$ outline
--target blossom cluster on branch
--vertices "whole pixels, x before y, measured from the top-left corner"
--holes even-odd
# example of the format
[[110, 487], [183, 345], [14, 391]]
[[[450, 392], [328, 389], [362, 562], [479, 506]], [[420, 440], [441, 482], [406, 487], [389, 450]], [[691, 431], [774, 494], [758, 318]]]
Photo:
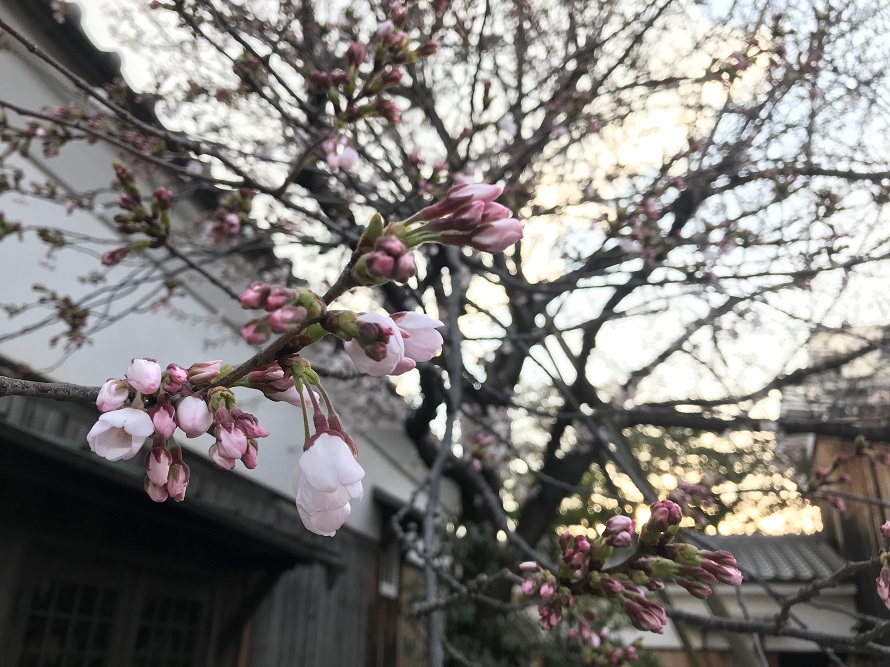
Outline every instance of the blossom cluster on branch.
[[[112, 462], [133, 458], [151, 437], [151, 449], [145, 460], [145, 491], [154, 501], [184, 500], [190, 472], [174, 436], [178, 428], [187, 439], [207, 433], [215, 438], [208, 455], [218, 467], [231, 471], [239, 460], [248, 470], [257, 466], [258, 440], [270, 434], [254, 416], [239, 409], [232, 386], [258, 390], [269, 400], [301, 407], [305, 429], [304, 451], [294, 477], [296, 503], [303, 523], [310, 531], [331, 537], [348, 518], [352, 500], [361, 498], [364, 471], [357, 461], [358, 447], [348, 434], [319, 378], [299, 351], [331, 334], [345, 341], [345, 351], [360, 372], [377, 377], [402, 374], [440, 354], [442, 347], [441, 322], [416, 311], [388, 315], [329, 309], [326, 300], [306, 288], [293, 288], [256, 281], [239, 294], [242, 308], [265, 311], [244, 324], [240, 333], [247, 342], [264, 346], [278, 333], [271, 362], [253, 360], [236, 370], [221, 361], [198, 362], [187, 368], [171, 363], [164, 369], [153, 359], [133, 358], [123, 379], [111, 378], [101, 388], [96, 404], [102, 414], [87, 436], [92, 451]], [[368, 283], [359, 277], [374, 275], [373, 284], [382, 284], [400, 277], [379, 272], [381, 248], [397, 246], [400, 266], [407, 257], [414, 272], [410, 248], [429, 242], [469, 246], [494, 252], [504, 250], [522, 237], [522, 228], [507, 208], [493, 201], [503, 192], [499, 186], [455, 186], [438, 205], [431, 206], [411, 219], [384, 227], [377, 215], [359, 242], [350, 270], [344, 272], [353, 287]], [[118, 204], [130, 212], [117, 216], [126, 233], [141, 232], [162, 242], [168, 233], [170, 192], [156, 190], [152, 206], [145, 208], [131, 171], [120, 163], [115, 167], [124, 192]], [[136, 247], [132, 244], [102, 257], [103, 264], [115, 264]], [[252, 192], [240, 192], [228, 198], [232, 206], [249, 209]], [[233, 214], [222, 207], [222, 224]], [[420, 228], [412, 223], [429, 222]]]
[[[623, 608], [635, 628], [661, 634], [668, 620], [662, 603], [647, 596], [647, 591], [663, 591], [666, 579], [671, 579], [695, 597], [702, 599], [709, 597], [713, 591], [712, 587], [719, 582], [734, 586], [741, 585], [742, 576], [732, 555], [724, 551], [706, 551], [689, 544], [674, 542], [683, 514], [679, 505], [667, 499], [650, 505], [651, 516], [637, 534], [635, 520], [618, 514], [607, 521], [601, 535], [590, 539], [586, 536], [564, 532], [559, 539], [562, 551], [556, 573], [546, 569], [533, 561], [524, 562], [519, 567], [529, 575], [522, 585], [523, 594], [542, 598], [539, 606], [540, 626], [544, 629], [556, 628], [568, 615], [575, 620], [582, 613], [576, 606], [576, 597], [585, 595], [603, 598], [615, 602]], [[615, 549], [627, 549], [633, 545], [635, 537], [637, 542], [633, 551], [617, 563], [608, 563]]]

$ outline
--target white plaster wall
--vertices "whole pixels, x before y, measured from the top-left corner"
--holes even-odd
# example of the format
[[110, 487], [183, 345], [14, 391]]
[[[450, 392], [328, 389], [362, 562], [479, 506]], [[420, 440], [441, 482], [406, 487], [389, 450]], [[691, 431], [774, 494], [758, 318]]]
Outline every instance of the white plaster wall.
[[[199, 360], [219, 358], [236, 365], [256, 351], [237, 336], [235, 329], [246, 316], [226, 295], [191, 272], [176, 275], [188, 285], [192, 297], [176, 302], [174, 311], [165, 310], [128, 316], [124, 321], [95, 334], [91, 344], [67, 356], [60, 345], [51, 349], [48, 341], [62, 329], [58, 324], [40, 329], [25, 336], [1, 338], [46, 317], [47, 310], [32, 311], [13, 318], [0, 312], [0, 354], [44, 372], [55, 380], [97, 385], [109, 378], [122, 376], [131, 357], [152, 357], [163, 366], [172, 362], [188, 365]], [[64, 295], [80, 298], [95, 289], [75, 279], [92, 271], [104, 270], [96, 256], [63, 250], [54, 261], [46, 260], [46, 247], [31, 233], [23, 242], [12, 236], [0, 242], [0, 304], [28, 303], [36, 299], [31, 286], [38, 282]], [[379, 518], [369, 494], [377, 485], [395, 497], [407, 500], [426, 471], [405, 435], [396, 429], [382, 429], [372, 438], [369, 428], [352, 433], [360, 447], [359, 462], [366, 468], [366, 499], [354, 504], [349, 526], [371, 537], [379, 537]], [[257, 400], [246, 400], [243, 408], [254, 413], [272, 434], [261, 442], [257, 470], [235, 469], [240, 473], [287, 496], [292, 496], [292, 477], [303, 439], [301, 411], [286, 404], [274, 404], [249, 391], [243, 396], [258, 396]], [[108, 185], [113, 179], [112, 162], [117, 156], [105, 147], [77, 144], [67, 147], [58, 158], [43, 161], [36, 141], [31, 159], [20, 161], [29, 178], [51, 178], [66, 188], [81, 190]], [[28, 108], [57, 105], [72, 99], [70, 88], [25, 54], [24, 50], [14, 45], [0, 54], [0, 96]], [[69, 216], [57, 205], [22, 199], [8, 193], [0, 196], [0, 208], [10, 220], [19, 220], [27, 225], [45, 225], [113, 240], [120, 238], [109, 220], [115, 210], [95, 213], [77, 212]], [[143, 285], [121, 300], [119, 304], [144, 305], [159, 296], [150, 285]], [[204, 456], [213, 438], [206, 436], [182, 443], [189, 449]], [[133, 268], [122, 265], [108, 271], [108, 281], [118, 281]], [[449, 507], [456, 507], [458, 495], [455, 488], [446, 484], [443, 496]], [[185, 205], [173, 211], [181, 225], [195, 213]], [[243, 285], [252, 277], [244, 276]]]

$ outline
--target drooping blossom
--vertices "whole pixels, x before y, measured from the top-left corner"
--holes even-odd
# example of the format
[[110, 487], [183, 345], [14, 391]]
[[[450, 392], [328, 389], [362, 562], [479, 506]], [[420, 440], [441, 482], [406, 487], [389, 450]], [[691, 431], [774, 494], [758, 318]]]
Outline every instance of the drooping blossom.
[[411, 311], [395, 313], [390, 317], [403, 333], [404, 355], [417, 362], [426, 362], [441, 353], [443, 342], [442, 336], [436, 329], [444, 326], [442, 322], [416, 312]]
[[148, 413], [134, 408], [124, 408], [102, 414], [87, 435], [87, 440], [92, 451], [98, 455], [112, 462], [129, 459], [136, 455], [146, 440], [154, 431], [154, 426]]
[[162, 370], [155, 360], [143, 358], [133, 358], [130, 363], [126, 373], [126, 377], [131, 386], [141, 393], [147, 395], [154, 394], [160, 388], [162, 377]]
[[345, 344], [345, 349], [350, 358], [360, 372], [376, 377], [381, 377], [387, 375], [398, 375], [413, 369], [415, 365], [414, 360], [405, 357], [405, 349], [404, 340], [399, 331], [397, 326], [391, 318], [375, 313], [364, 313], [357, 318], [361, 330], [362, 326], [369, 331], [373, 328], [374, 335], [367, 335], [368, 338], [380, 337], [386, 341], [378, 346], [376, 358], [372, 358], [361, 344], [355, 340], [349, 341]]
[[99, 411], [103, 413], [118, 410], [124, 406], [127, 400], [129, 392], [129, 384], [125, 381], [113, 379], [109, 379], [102, 387], [99, 392], [96, 402]]
[[179, 428], [185, 432], [188, 437], [196, 437], [206, 432], [213, 422], [213, 416], [204, 400], [198, 396], [188, 396], [181, 399], [179, 403], [176, 407], [176, 421]]
[[308, 530], [321, 535], [332, 536], [345, 522], [351, 512], [350, 499], [361, 499], [363, 491], [361, 482], [365, 472], [355, 459], [353, 451], [343, 437], [333, 432], [322, 432], [317, 434], [307, 443], [308, 447], [301, 456], [298, 467], [300, 474], [295, 481], [296, 502], [301, 519]]

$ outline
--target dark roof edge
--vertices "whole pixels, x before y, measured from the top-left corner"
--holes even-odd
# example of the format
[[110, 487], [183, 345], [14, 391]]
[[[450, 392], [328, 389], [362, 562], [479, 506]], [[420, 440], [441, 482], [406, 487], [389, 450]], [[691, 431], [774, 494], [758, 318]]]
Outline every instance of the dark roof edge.
[[[322, 564], [331, 569], [342, 568], [342, 562], [336, 551], [323, 547], [317, 540], [288, 533], [238, 512], [236, 508], [228, 508], [206, 499], [200, 494], [195, 494], [184, 502], [175, 504], [176, 510], [231, 531], [247, 539], [264, 544], [289, 556], [295, 562]], [[14, 426], [8, 423], [2, 423], [1, 437], [5, 440], [7, 445], [16, 446], [75, 470], [80, 474], [92, 475], [107, 483], [126, 488], [143, 495], [143, 476], [139, 471], [142, 466], [129, 465], [125, 462], [112, 465], [84, 450], [72, 449], [69, 443], [60, 443], [50, 436]], [[189, 463], [193, 471], [199, 473], [204, 483], [221, 472], [227, 478], [226, 483], [233, 480], [231, 473], [216, 470], [209, 462], [199, 459]], [[234, 478], [255, 489], [257, 493], [267, 492], [265, 488], [240, 478]]]

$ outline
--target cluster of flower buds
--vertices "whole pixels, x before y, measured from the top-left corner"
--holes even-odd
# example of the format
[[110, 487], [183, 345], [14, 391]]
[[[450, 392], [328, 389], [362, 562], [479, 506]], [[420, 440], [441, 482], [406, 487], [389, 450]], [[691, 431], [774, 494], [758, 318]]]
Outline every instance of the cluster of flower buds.
[[431, 56], [439, 51], [439, 43], [432, 39], [413, 46], [405, 29], [408, 16], [407, 8], [400, 2], [395, 2], [391, 10], [390, 18], [379, 23], [375, 32], [367, 41], [353, 41], [347, 47], [344, 56], [344, 68], [336, 68], [330, 71], [313, 70], [309, 75], [309, 80], [314, 86], [326, 92], [340, 122], [353, 122], [362, 118], [381, 117], [395, 124], [400, 120], [401, 112], [392, 99], [383, 95], [387, 90], [400, 84], [404, 75], [402, 66]]
[[274, 333], [296, 332], [301, 329], [306, 322], [318, 320], [326, 312], [326, 307], [322, 299], [308, 289], [300, 288], [291, 288], [254, 281], [239, 297], [243, 309], [265, 309], [268, 313], [250, 320], [242, 327], [241, 334], [246, 341], [253, 344], [265, 344]]
[[[448, 191], [444, 199], [422, 210], [404, 222], [411, 227], [404, 238], [412, 246], [429, 241], [446, 245], [469, 246], [481, 251], [493, 253], [502, 252], [523, 237], [523, 225], [513, 217], [508, 208], [494, 201], [504, 192], [500, 186], [481, 184], [455, 186]], [[424, 223], [414, 228], [414, 223]]]
[[146, 455], [145, 462], [146, 477], [144, 483], [144, 488], [148, 496], [156, 502], [162, 502], [171, 497], [178, 502], [184, 500], [190, 474], [189, 468], [183, 461], [181, 448], [175, 444], [167, 446], [166, 439], [156, 431], [151, 451]]
[[867, 440], [861, 436], [856, 438], [852, 450], [839, 452], [831, 462], [826, 465], [814, 468], [809, 476], [802, 476], [798, 480], [798, 485], [803, 495], [811, 498], [824, 500], [840, 512], [846, 512], [846, 503], [844, 499], [839, 493], [838, 487], [851, 481], [853, 475], [841, 469], [855, 457], [866, 457], [880, 463], [884, 459], [890, 463], [890, 456], [885, 452], [873, 448]]
[[[705, 598], [712, 594], [712, 586], [719, 582], [734, 586], [741, 585], [742, 577], [731, 554], [725, 552], [702, 551], [691, 545], [673, 542], [683, 517], [681, 508], [669, 499], [652, 504], [649, 520], [641, 526], [634, 546], [635, 522], [627, 516], [614, 516], [608, 520], [601, 535], [591, 538], [566, 532], [559, 537], [562, 552], [556, 574], [543, 569], [533, 562], [523, 563], [520, 568], [529, 574], [521, 588], [526, 595], [537, 595], [543, 599], [539, 609], [541, 627], [548, 629], [554, 627], [567, 615], [577, 616], [574, 599], [580, 595], [592, 595], [615, 601], [622, 606], [635, 628], [661, 633], [667, 622], [664, 606], [658, 601], [649, 599], [645, 593], [664, 589], [664, 579], [671, 578], [698, 598]], [[632, 546], [634, 551], [619, 563], [606, 567], [606, 562], [613, 554], [613, 549], [625, 549]]]
[[413, 311], [396, 313], [390, 316], [373, 313], [356, 314], [349, 311], [331, 312], [321, 325], [345, 341], [345, 351], [360, 372], [377, 377], [402, 374], [413, 369], [417, 363], [428, 361], [441, 352], [443, 339], [437, 329], [443, 326], [442, 322]]
[[114, 220], [119, 231], [124, 234], [142, 233], [150, 238], [146, 242], [132, 244], [124, 250], [112, 251], [103, 256], [102, 261], [105, 265], [115, 264], [123, 259], [130, 250], [156, 246], [169, 235], [171, 221], [170, 215], [173, 199], [172, 191], [162, 187], [155, 188], [150, 203], [145, 202], [137, 185], [133, 171], [123, 163], [115, 162], [114, 167], [118, 181], [123, 191], [116, 204], [126, 212], [115, 215]]
[[[109, 379], [100, 389], [96, 403], [101, 415], [86, 437], [92, 451], [110, 462], [134, 458], [149, 437], [153, 436], [151, 451], [146, 458], [146, 491], [151, 498], [160, 502], [171, 496], [176, 501], [183, 500], [189, 477], [189, 468], [182, 460], [181, 451], [172, 439], [178, 427], [188, 439], [212, 432], [217, 441], [210, 447], [210, 456], [221, 468], [232, 469], [237, 459], [247, 467], [256, 467], [257, 439], [268, 435], [268, 431], [259, 425], [255, 417], [237, 408], [234, 395], [226, 388], [208, 386], [230, 370], [219, 361], [199, 362], [187, 369], [172, 363], [164, 371], [154, 359], [137, 358], [132, 360], [123, 379]], [[206, 399], [200, 392], [208, 389]]]
[[495, 202], [504, 190], [500, 186], [480, 184], [463, 184], [451, 188], [442, 200], [421, 210], [407, 219], [385, 225], [379, 213], [373, 216], [358, 245], [351, 275], [359, 285], [380, 285], [390, 281], [405, 282], [416, 273], [416, 264], [411, 252], [413, 248], [425, 243], [434, 243], [457, 246], [469, 246], [478, 250], [493, 253], [502, 252], [523, 237], [523, 227], [507, 207]]
[[687, 516], [691, 516], [699, 526], [704, 527], [709, 524], [709, 517], [705, 510], [714, 508], [717, 504], [717, 500], [709, 485], [700, 483], [696, 484], [681, 479], [677, 487], [667, 495], [669, 499], [681, 506]]
[[360, 255], [353, 268], [352, 274], [357, 283], [361, 285], [380, 285], [390, 282], [405, 283], [416, 274], [416, 266], [414, 256], [407, 244], [397, 236], [390, 234], [385, 234], [377, 238], [371, 250]]
[[[297, 390], [291, 365], [285, 369], [279, 362], [258, 369], [249, 373], [246, 377], [244, 385], [260, 391], [270, 400], [277, 402], [285, 402], [297, 407], [302, 407], [310, 402], [308, 395], [309, 388], [303, 387], [302, 391]], [[294, 356], [292, 363], [304, 363], [300, 356]]]
[[210, 231], [213, 238], [218, 240], [238, 234], [243, 224], [247, 222], [253, 206], [253, 201], [256, 195], [256, 191], [249, 188], [241, 188], [222, 197], [213, 215], [214, 223]]
[[491, 435], [480, 432], [475, 435], [469, 448], [469, 452], [471, 463], [476, 469], [481, 471], [485, 467], [491, 467], [497, 465], [503, 458], [506, 452], [504, 446], [498, 443], [496, 439]]
[[635, 663], [639, 658], [639, 647], [637, 643], [626, 646], [621, 646], [611, 641], [609, 628], [603, 625], [597, 628], [597, 615], [591, 611], [584, 611], [574, 615], [571, 620], [573, 624], [566, 634], [568, 640], [581, 648], [581, 654], [582, 664], [586, 667], [623, 667]]
[[234, 469], [236, 461], [240, 460], [246, 469], [255, 469], [257, 462], [258, 448], [257, 439], [268, 436], [269, 432], [259, 424], [255, 416], [244, 412], [236, 406], [233, 394], [225, 389], [211, 391], [210, 400], [214, 423], [213, 434], [216, 439], [209, 452], [210, 457], [218, 467], [228, 470]]

